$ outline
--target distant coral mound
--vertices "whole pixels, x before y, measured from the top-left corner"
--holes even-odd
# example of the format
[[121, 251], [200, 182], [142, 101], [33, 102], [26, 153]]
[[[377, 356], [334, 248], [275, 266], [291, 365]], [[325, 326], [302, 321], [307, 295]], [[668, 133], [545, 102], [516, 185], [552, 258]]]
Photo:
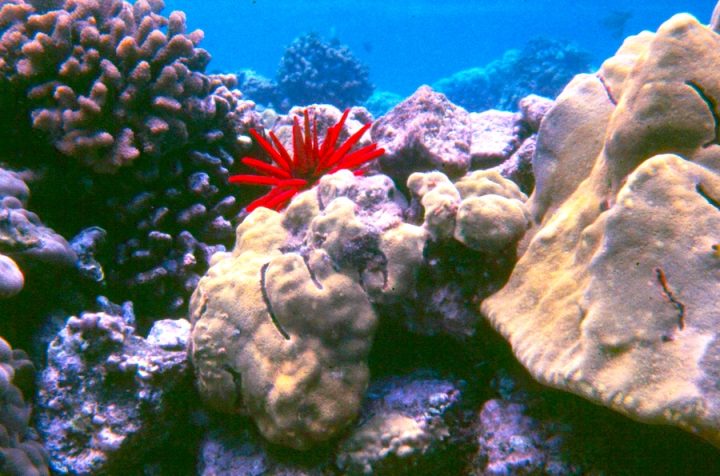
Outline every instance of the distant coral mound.
[[374, 88], [368, 78], [368, 69], [355, 58], [347, 46], [341, 45], [336, 38], [326, 43], [314, 32], [295, 39], [284, 52], [277, 74], [278, 85], [291, 104], [301, 105], [317, 103], [329, 103], [341, 109], [360, 104], [372, 94]]
[[299, 105], [324, 104], [332, 105], [340, 109], [360, 105], [373, 94], [374, 87], [369, 80], [368, 68], [357, 60], [348, 47], [335, 38], [326, 43], [316, 32], [297, 37], [286, 49], [282, 57], [274, 80], [262, 76], [251, 70], [245, 70], [238, 73], [239, 88], [245, 96], [265, 106], [270, 106], [279, 111], [286, 112], [293, 106]]
[[501, 59], [493, 61], [485, 66], [467, 69], [440, 80], [433, 84], [433, 89], [443, 93], [453, 102], [470, 111], [481, 111], [489, 109], [517, 110], [519, 100], [530, 94], [554, 98], [572, 78], [576, 74], [588, 71], [590, 66], [590, 54], [568, 43], [549, 39], [539, 38], [530, 41], [520, 50], [514, 49], [506, 51]]

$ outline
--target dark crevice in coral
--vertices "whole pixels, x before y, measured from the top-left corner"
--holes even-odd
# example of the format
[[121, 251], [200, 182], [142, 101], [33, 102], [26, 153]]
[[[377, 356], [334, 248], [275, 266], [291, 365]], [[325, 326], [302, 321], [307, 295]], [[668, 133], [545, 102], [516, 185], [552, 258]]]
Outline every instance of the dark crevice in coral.
[[720, 202], [714, 198], [710, 195], [708, 193], [705, 189], [702, 184], [698, 183], [695, 188], [696, 188], [697, 193], [701, 195], [708, 203], [720, 211]]
[[265, 263], [261, 268], [260, 272], [261, 276], [261, 280], [260, 281], [262, 296], [267, 309], [272, 321], [277, 329], [286, 340], [289, 340], [290, 338], [289, 334], [284, 330], [273, 311], [271, 303], [267, 292], [266, 285], [266, 273], [269, 263]]
[[[656, 267], [655, 271], [658, 281], [662, 288], [663, 293], [678, 311], [678, 329], [683, 330], [685, 326], [685, 305], [677, 299], [671, 289], [664, 272], [661, 267]], [[672, 337], [667, 337], [667, 340], [672, 340]]]
[[708, 147], [711, 145], [720, 145], [720, 115], [718, 112], [718, 105], [716, 99], [707, 93], [703, 87], [698, 83], [694, 81], [687, 81], [684, 83], [694, 90], [706, 104], [713, 118], [715, 135], [712, 141], [707, 142], [703, 147]]
[[232, 376], [233, 382], [235, 389], [235, 393], [237, 400], [234, 405], [236, 409], [240, 409], [244, 408], [244, 403], [242, 399], [242, 375], [234, 368], [227, 364], [224, 364], [222, 368]]
[[303, 260], [305, 264], [311, 279], [317, 289], [322, 290], [323, 288], [322, 284], [320, 282], [317, 278], [314, 272], [309, 263], [308, 257], [304, 255], [302, 255]]
[[614, 97], [608, 85], [605, 80], [605, 78], [598, 74], [596, 76], [602, 85], [610, 102], [615, 106], [617, 106], [617, 101]]

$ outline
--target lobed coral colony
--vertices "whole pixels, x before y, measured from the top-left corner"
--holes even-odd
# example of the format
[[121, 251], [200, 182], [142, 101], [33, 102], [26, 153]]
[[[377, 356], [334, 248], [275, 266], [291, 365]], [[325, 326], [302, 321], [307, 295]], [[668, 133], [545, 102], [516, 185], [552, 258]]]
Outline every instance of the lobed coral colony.
[[[686, 13], [673, 16], [656, 31], [631, 36], [596, 72], [575, 75], [555, 100], [534, 95], [534, 80], [560, 88], [568, 69], [546, 66], [552, 57], [587, 66], [582, 52], [553, 43], [534, 42], [525, 53], [510, 55], [519, 90], [503, 93], [486, 75], [466, 87], [487, 90], [471, 104], [499, 104], [514, 111], [468, 111], [427, 85], [377, 119], [357, 104], [371, 93], [366, 70], [350, 61], [347, 49], [310, 35], [294, 42], [282, 62], [283, 115], [245, 99], [235, 76], [204, 72], [211, 55], [199, 47], [202, 31], [188, 32], [183, 12], [162, 15], [162, 0], [5, 0], [0, 2], [0, 353], [0, 474], [12, 476], [166, 474], [170, 475], [289, 474], [659, 474], [713, 474], [720, 471], [720, 353], [718, 349], [720, 214], [720, 6], [708, 27]], [[441, 86], [462, 98], [465, 78]], [[241, 85], [258, 92], [262, 85], [246, 73]]]

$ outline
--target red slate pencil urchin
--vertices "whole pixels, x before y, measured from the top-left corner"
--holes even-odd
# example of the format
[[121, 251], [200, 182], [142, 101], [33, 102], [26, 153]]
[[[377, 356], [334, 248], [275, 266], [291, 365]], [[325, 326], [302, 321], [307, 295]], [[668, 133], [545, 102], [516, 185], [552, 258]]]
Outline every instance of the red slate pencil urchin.
[[307, 109], [303, 111], [305, 131], [301, 130], [298, 118], [294, 118], [292, 131], [293, 153], [292, 157], [273, 132], [268, 132], [272, 144], [252, 128], [250, 134], [275, 163], [271, 163], [250, 157], [241, 158], [241, 162], [260, 175], [234, 175], [229, 177], [229, 183], [238, 184], [272, 186], [270, 191], [246, 206], [248, 213], [260, 206], [276, 210], [282, 209], [294, 195], [313, 186], [324, 175], [343, 169], [353, 170], [354, 175], [363, 175], [365, 170], [356, 168], [382, 155], [385, 151], [375, 143], [350, 151], [372, 124], [367, 123], [340, 145], [336, 145], [350, 109], [346, 109], [338, 123], [328, 128], [324, 141], [319, 145], [316, 118], [312, 122], [312, 130]]

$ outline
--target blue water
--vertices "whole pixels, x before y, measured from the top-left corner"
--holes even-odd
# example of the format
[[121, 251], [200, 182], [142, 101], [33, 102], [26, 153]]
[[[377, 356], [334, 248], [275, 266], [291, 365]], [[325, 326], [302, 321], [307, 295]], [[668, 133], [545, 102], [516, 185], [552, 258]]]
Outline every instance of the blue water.
[[613, 12], [628, 12], [629, 16], [622, 37], [647, 29], [654, 30], [665, 20], [679, 11], [691, 13], [703, 22], [708, 22], [715, 2], [705, 0], [609, 1], [493, 0], [389, 0], [337, 1], [265, 0], [166, 0], [166, 14], [175, 9], [187, 12], [189, 28], [203, 28], [206, 36], [202, 46], [214, 56], [208, 71], [233, 72], [246, 67], [273, 78], [285, 47], [296, 37], [312, 31], [328, 39], [334, 36], [349, 47], [355, 56], [369, 67], [371, 80], [378, 89], [408, 95], [422, 83], [430, 83], [464, 69], [482, 65], [501, 56], [504, 50], [522, 47], [529, 39], [540, 36], [571, 41], [591, 53], [596, 65], [612, 54], [622, 42], [615, 31], [602, 22]]

